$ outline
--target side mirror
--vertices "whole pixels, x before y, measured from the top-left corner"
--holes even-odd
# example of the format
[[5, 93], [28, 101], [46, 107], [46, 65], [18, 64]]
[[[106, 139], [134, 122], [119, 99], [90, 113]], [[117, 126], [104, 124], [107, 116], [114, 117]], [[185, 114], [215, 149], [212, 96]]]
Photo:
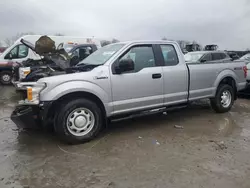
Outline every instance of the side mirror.
[[121, 73], [134, 70], [134, 63], [132, 59], [123, 59], [119, 61], [118, 66], [115, 67], [115, 70], [117, 74], [121, 74]]
[[200, 62], [203, 63], [207, 61], [206, 59], [201, 59]]

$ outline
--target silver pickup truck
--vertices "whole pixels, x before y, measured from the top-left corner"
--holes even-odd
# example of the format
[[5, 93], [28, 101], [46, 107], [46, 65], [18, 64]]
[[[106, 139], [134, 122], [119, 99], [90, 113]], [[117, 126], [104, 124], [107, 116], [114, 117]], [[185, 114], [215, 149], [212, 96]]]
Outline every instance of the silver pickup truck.
[[39, 127], [54, 126], [55, 131], [62, 140], [69, 143], [77, 143], [87, 141], [92, 139], [98, 134], [101, 129], [109, 120], [148, 113], [165, 111], [186, 106], [189, 102], [205, 98], [209, 98], [211, 102], [211, 106], [216, 112], [221, 113], [229, 111], [237, 97], [237, 91], [245, 88], [246, 82], [246, 68], [244, 63], [239, 62], [235, 63], [230, 60], [218, 63], [214, 62], [198, 62], [186, 63], [180, 48], [176, 42], [156, 41], [141, 41], [137, 42], [126, 42], [118, 43], [106, 46], [98, 50], [70, 70], [70, 74], [55, 76], [41, 79], [33, 83], [23, 83], [27, 88], [27, 99], [20, 101], [16, 108], [13, 112], [11, 118], [18, 127]]

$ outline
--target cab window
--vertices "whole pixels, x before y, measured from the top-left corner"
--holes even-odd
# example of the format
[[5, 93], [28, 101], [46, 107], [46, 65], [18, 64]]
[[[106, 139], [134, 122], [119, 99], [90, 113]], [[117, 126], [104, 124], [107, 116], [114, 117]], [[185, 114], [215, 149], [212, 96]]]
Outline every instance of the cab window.
[[211, 54], [209, 53], [207, 54], [205, 54], [202, 58], [203, 61], [206, 62], [213, 60], [212, 59]]
[[5, 57], [5, 59], [18, 59], [27, 57], [29, 48], [22, 44], [15, 46]]
[[221, 60], [222, 59], [222, 55], [221, 57], [220, 53], [212, 53], [212, 59], [213, 61], [217, 60]]
[[132, 59], [134, 63], [134, 71], [131, 72], [138, 72], [143, 69], [149, 67], [155, 67], [155, 60], [153, 50], [151, 44], [150, 46], [146, 46], [142, 45], [143, 46], [135, 46], [131, 48], [130, 49], [130, 50], [125, 53], [120, 59]]
[[170, 45], [160, 45], [163, 57], [164, 57], [165, 66], [172, 66], [177, 65], [179, 61], [178, 62], [178, 57], [176, 52], [174, 46]]

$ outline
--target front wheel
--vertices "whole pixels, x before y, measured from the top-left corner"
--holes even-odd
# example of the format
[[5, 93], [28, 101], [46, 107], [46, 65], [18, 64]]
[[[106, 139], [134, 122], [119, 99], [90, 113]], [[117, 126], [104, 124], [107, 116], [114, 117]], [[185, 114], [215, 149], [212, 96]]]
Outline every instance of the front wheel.
[[234, 103], [235, 93], [232, 86], [226, 84], [224, 85], [220, 85], [217, 90], [216, 95], [214, 98], [210, 99], [211, 106], [213, 110], [214, 110], [218, 113], [224, 113], [229, 111]]
[[0, 73], [0, 83], [4, 85], [8, 85], [11, 84], [12, 77], [12, 73], [9, 71], [3, 71], [1, 72]]
[[60, 110], [56, 117], [55, 124], [55, 130], [61, 140], [67, 143], [73, 144], [82, 143], [88, 141], [92, 139], [99, 133], [101, 129], [103, 124], [103, 120], [101, 111], [97, 104], [87, 99], [75, 99], [65, 104]]

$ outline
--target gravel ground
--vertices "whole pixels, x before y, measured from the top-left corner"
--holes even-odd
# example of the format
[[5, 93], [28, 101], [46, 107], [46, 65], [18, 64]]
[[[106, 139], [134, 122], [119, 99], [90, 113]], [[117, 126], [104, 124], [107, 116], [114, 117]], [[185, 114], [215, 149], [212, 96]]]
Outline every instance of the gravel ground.
[[250, 99], [238, 99], [230, 113], [216, 114], [211, 110], [207, 101], [200, 101], [185, 109], [165, 115], [154, 115], [112, 123], [97, 139], [85, 144], [72, 146], [61, 144], [53, 133], [24, 131], [18, 130], [9, 117], [19, 97], [12, 87], [0, 87], [0, 176], [0, 188], [6, 188], [40, 188], [44, 187], [95, 188], [163, 188], [169, 187], [174, 188], [209, 188], [213, 187], [224, 188], [250, 188], [250, 182], [250, 106]]

